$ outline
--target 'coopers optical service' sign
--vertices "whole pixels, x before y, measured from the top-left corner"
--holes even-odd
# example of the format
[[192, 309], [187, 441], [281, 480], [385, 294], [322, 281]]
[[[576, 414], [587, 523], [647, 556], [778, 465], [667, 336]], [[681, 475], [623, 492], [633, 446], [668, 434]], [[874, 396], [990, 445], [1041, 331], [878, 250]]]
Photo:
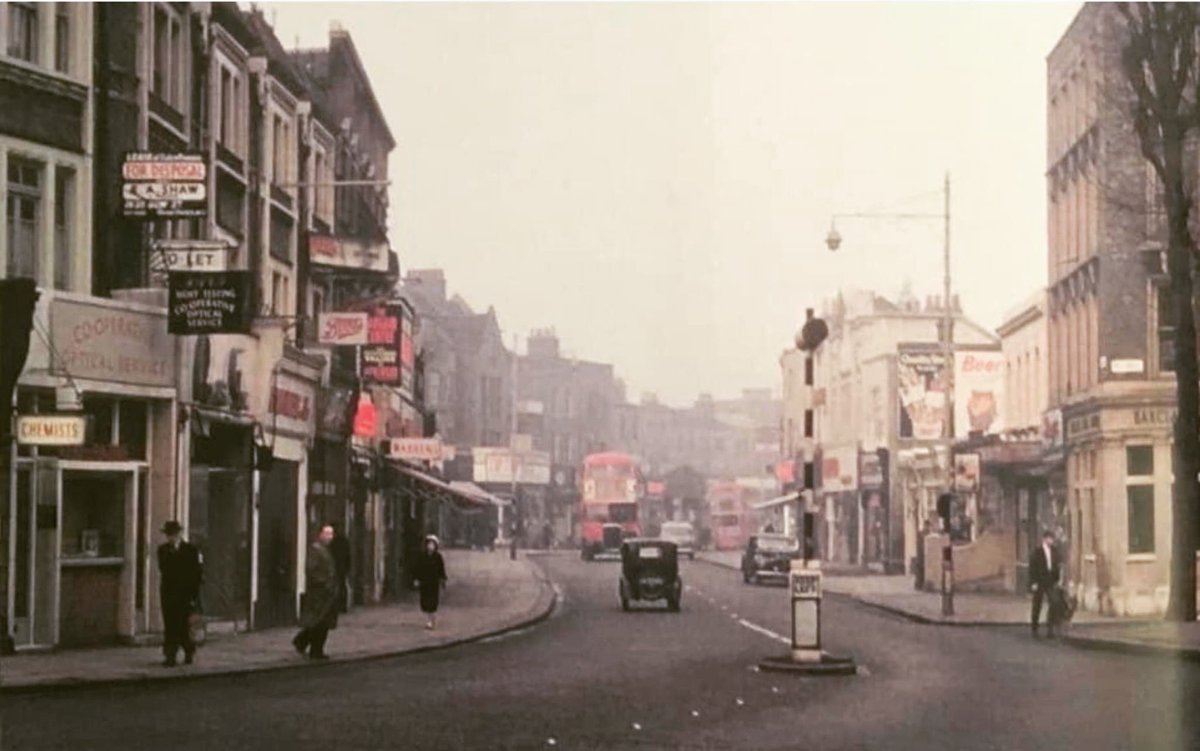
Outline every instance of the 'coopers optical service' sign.
[[201, 218], [207, 216], [207, 166], [202, 153], [148, 153], [132, 152], [125, 155], [122, 165], [123, 217], [149, 220], [187, 218]]

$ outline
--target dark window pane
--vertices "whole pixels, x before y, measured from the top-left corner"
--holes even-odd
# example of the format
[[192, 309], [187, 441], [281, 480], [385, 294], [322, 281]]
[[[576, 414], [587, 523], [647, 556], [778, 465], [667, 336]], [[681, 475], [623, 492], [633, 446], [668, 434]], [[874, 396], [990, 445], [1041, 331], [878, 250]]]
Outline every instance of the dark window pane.
[[121, 401], [120, 409], [119, 444], [124, 447], [131, 459], [142, 460], [147, 459], [147, 411], [145, 402], [135, 401]]
[[1155, 551], [1154, 536], [1154, 489], [1152, 485], [1133, 485], [1127, 487], [1128, 511], [1128, 553], [1151, 553]]
[[1153, 446], [1130, 446], [1126, 448], [1127, 460], [1127, 476], [1149, 476], [1154, 474]]

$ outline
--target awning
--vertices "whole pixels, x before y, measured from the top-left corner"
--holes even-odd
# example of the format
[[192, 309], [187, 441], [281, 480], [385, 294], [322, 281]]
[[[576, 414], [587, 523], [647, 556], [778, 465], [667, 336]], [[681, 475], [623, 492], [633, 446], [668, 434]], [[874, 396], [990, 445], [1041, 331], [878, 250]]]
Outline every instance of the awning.
[[474, 483], [465, 481], [451, 481], [449, 484], [452, 489], [460, 493], [491, 504], [500, 507], [511, 505], [511, 501], [499, 497], [484, 490]]
[[428, 490], [453, 500], [460, 500], [475, 506], [486, 506], [492, 503], [480, 489], [479, 491], [483, 496], [471, 493], [461, 488], [455, 488], [450, 484], [433, 476], [401, 464], [393, 463], [394, 467], [400, 472], [408, 476], [424, 486]]
[[761, 510], [771, 508], [799, 500], [801, 496], [797, 491], [789, 494], [768, 500], [752, 504], [753, 510]]

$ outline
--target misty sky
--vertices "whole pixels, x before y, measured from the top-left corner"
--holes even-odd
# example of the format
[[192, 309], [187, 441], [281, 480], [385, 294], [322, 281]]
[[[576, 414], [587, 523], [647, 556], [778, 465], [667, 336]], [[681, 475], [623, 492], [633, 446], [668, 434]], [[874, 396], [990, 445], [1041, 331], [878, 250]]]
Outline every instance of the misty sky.
[[1074, 15], [1078, 4], [442, 4], [265, 4], [286, 47], [324, 45], [333, 19], [352, 34], [398, 144], [392, 155], [392, 240], [403, 269], [443, 267], [451, 288], [480, 310], [495, 305], [505, 336], [554, 325], [568, 354], [615, 364], [632, 400], [651, 390], [672, 405], [688, 405], [700, 391], [728, 398], [753, 385], [779, 388], [778, 355], [790, 342], [807, 306], [816, 306], [839, 287], [869, 287], [894, 296], [906, 278], [920, 297], [940, 293], [942, 233], [940, 221], [845, 220], [837, 224], [845, 243], [835, 255], [823, 246], [832, 213], [875, 211], [940, 212], [942, 175], [951, 172], [953, 282], [968, 314], [990, 328], [1046, 280], [1045, 157], [1045, 58]]

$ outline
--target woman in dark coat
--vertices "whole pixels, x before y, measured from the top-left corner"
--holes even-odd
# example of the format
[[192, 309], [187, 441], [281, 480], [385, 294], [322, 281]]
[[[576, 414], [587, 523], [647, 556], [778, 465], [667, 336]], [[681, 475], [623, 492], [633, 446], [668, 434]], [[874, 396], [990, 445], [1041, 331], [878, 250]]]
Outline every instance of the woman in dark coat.
[[436, 612], [438, 608], [440, 589], [447, 580], [443, 558], [439, 551], [439, 542], [436, 536], [428, 535], [425, 540], [425, 549], [414, 564], [413, 574], [420, 591], [420, 605], [422, 612], [426, 613], [428, 618], [426, 628], [432, 630], [436, 625]]

